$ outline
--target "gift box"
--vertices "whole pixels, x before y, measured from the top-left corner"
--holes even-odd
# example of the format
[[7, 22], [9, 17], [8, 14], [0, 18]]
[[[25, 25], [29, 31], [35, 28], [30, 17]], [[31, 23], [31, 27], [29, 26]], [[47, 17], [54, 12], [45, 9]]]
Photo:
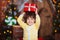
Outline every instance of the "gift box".
[[24, 11], [27, 12], [25, 11], [30, 11], [35, 12], [37, 7], [36, 4], [32, 3], [25, 3], [24, 6]]

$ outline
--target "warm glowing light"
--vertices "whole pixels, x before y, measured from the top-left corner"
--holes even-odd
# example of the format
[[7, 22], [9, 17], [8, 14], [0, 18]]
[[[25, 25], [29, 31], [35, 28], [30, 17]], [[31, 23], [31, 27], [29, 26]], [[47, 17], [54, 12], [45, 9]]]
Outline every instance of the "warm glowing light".
[[17, 16], [14, 17], [17, 19]]
[[59, 26], [60, 28], [60, 25]]
[[10, 31], [10, 35], [12, 32], [13, 31]]
[[54, 0], [53, 1], [56, 5], [56, 0]]
[[57, 32], [56, 28], [55, 31], [56, 32]]
[[60, 3], [57, 4], [60, 5]]
[[9, 3], [10, 3], [10, 0], [6, 1]]
[[4, 33], [5, 34], [6, 34], [5, 30]]
[[9, 30], [6, 31], [9, 32]]
[[8, 17], [7, 15], [6, 18]]
[[13, 9], [16, 10], [16, 7]]
[[60, 10], [58, 10], [58, 14], [60, 11]]

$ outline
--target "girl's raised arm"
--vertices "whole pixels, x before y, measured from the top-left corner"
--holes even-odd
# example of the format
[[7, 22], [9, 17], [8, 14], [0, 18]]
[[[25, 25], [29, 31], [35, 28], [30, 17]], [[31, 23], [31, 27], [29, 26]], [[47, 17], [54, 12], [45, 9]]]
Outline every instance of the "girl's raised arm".
[[17, 20], [19, 25], [23, 28], [27, 26], [27, 24], [22, 21], [23, 17], [25, 13], [22, 13], [18, 18]]

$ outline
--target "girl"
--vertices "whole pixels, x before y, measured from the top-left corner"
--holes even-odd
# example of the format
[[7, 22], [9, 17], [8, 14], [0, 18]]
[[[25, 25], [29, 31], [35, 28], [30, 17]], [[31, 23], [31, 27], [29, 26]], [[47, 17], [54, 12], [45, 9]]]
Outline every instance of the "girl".
[[[40, 25], [40, 18], [39, 15], [36, 12], [32, 12], [32, 11], [26, 11], [25, 13], [22, 13], [17, 20], [20, 26], [24, 29], [23, 40], [38, 40], [38, 30]], [[22, 20], [22, 19], [24, 19]], [[24, 21], [23, 21], [24, 20]]]

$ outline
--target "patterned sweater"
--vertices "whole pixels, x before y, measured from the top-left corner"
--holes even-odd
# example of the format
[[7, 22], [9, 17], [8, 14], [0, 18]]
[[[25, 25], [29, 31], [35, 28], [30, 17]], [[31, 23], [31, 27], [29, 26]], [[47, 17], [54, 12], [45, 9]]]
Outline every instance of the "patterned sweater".
[[22, 21], [24, 14], [21, 14], [17, 20], [20, 26], [24, 29], [23, 40], [38, 40], [38, 31], [40, 23], [40, 18], [38, 14], [36, 14], [36, 23], [34, 23], [34, 24], [30, 26], [25, 23]]

